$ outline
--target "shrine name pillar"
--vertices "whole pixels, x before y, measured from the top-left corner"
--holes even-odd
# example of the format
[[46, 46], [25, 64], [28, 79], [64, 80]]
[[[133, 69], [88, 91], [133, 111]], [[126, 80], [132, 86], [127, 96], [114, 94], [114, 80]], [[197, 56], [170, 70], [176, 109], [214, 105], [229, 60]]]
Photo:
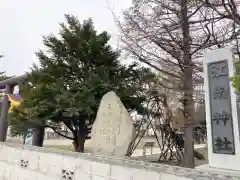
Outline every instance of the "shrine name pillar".
[[240, 153], [239, 120], [237, 110], [237, 102], [235, 89], [232, 86], [230, 79], [234, 74], [235, 70], [234, 65], [234, 60], [233, 51], [230, 49], [224, 48], [204, 53], [204, 82], [205, 96], [206, 118], [207, 130], [208, 144], [208, 148], [209, 166], [215, 168], [219, 168], [236, 170], [240, 170]]
[[12, 89], [10, 85], [6, 84], [5, 88], [5, 92], [2, 102], [2, 106], [0, 120], [0, 141], [6, 141], [7, 132], [8, 128], [8, 113], [9, 105], [8, 94], [11, 94]]

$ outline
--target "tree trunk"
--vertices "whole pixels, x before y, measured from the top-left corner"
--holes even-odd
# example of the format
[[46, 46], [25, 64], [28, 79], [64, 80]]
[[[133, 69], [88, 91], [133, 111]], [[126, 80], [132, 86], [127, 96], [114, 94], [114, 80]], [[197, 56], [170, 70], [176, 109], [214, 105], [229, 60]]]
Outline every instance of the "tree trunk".
[[43, 145], [44, 138], [45, 132], [45, 128], [41, 126], [40, 128], [40, 126], [34, 129], [36, 130], [33, 131], [32, 140], [32, 144], [33, 146], [37, 146], [42, 147]]
[[184, 138], [185, 136], [184, 145], [184, 163], [183, 161], [184, 166], [190, 168], [194, 168], [194, 147], [192, 131], [193, 128], [191, 126], [185, 125], [184, 132]]
[[23, 145], [25, 145], [26, 138], [26, 134], [28, 133], [24, 133], [23, 138]]
[[190, 168], [194, 168], [194, 151], [193, 132], [193, 128], [191, 124], [193, 123], [194, 119], [194, 112], [193, 91], [193, 69], [191, 56], [190, 51], [191, 53], [191, 48], [190, 43], [191, 39], [189, 31], [188, 11], [187, 6], [188, 1], [186, 0], [181, 0], [181, 25], [183, 40], [183, 68], [182, 66], [183, 72], [183, 91], [184, 97], [183, 97], [184, 119], [184, 139], [185, 137], [184, 146], [184, 163], [183, 161], [184, 166]]
[[74, 148], [76, 152], [79, 152], [84, 153], [84, 150], [85, 138], [84, 134], [80, 133], [77, 135], [78, 136], [74, 138], [74, 143], [73, 141], [74, 145]]

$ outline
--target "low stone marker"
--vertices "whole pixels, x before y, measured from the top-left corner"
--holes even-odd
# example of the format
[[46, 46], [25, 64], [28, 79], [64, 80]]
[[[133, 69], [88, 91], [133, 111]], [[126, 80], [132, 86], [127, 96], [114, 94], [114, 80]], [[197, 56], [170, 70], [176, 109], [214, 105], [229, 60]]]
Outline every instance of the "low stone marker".
[[93, 153], [105, 154], [110, 155], [125, 156], [127, 152], [131, 142], [136, 134], [132, 119], [118, 96], [112, 91], [105, 94], [102, 99], [97, 113], [97, 116], [92, 128], [92, 133], [91, 137], [92, 141], [92, 149]]

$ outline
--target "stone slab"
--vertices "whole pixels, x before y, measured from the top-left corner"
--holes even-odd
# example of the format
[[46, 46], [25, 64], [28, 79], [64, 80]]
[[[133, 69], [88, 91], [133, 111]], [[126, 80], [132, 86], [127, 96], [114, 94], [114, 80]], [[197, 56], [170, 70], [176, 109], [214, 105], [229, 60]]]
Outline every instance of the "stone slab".
[[210, 106], [211, 118], [212, 137], [213, 145], [212, 145], [214, 153], [225, 154], [235, 154], [235, 147], [233, 130], [233, 126], [231, 106], [230, 84], [230, 80], [228, 66], [228, 60], [219, 61], [213, 62], [208, 64], [209, 87]]
[[93, 153], [106, 154], [121, 156], [125, 156], [128, 150], [129, 146], [133, 139], [135, 135], [135, 131], [132, 119], [123, 104], [120, 99], [116, 94], [116, 93], [111, 91], [105, 94], [102, 99], [97, 113], [97, 116], [92, 128], [92, 149]]
[[234, 76], [235, 72], [234, 63], [234, 58], [233, 52], [231, 48], [223, 48], [210, 51], [206, 51], [204, 54], [204, 59], [203, 63], [204, 71], [204, 78], [205, 100], [206, 119], [206, 123], [208, 139], [208, 154], [209, 164], [211, 167], [227, 169], [234, 170], [240, 170], [240, 147], [239, 126], [237, 110], [237, 100], [236, 91], [232, 85], [231, 86], [230, 78]]

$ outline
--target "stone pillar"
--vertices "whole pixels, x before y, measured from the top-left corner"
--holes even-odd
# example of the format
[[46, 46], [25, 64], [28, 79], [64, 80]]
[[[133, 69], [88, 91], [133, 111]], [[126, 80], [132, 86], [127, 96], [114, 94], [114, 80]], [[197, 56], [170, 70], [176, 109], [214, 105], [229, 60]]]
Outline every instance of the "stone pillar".
[[11, 87], [8, 85], [6, 85], [5, 90], [6, 95], [4, 95], [2, 103], [2, 106], [0, 120], [0, 141], [6, 141], [7, 132], [8, 128], [8, 116], [9, 102], [7, 94], [10, 94], [11, 92]]
[[233, 53], [231, 49], [218, 49], [204, 54], [204, 79], [205, 97], [206, 119], [207, 130], [208, 144], [208, 149], [209, 165], [210, 167], [236, 170], [240, 170], [240, 150], [239, 123], [237, 111], [237, 105], [235, 89], [232, 87], [230, 79], [234, 74], [234, 64]]
[[33, 131], [32, 138], [32, 144], [33, 146], [37, 146], [42, 147], [43, 145], [44, 138], [45, 132], [45, 128], [41, 126], [36, 127]]

